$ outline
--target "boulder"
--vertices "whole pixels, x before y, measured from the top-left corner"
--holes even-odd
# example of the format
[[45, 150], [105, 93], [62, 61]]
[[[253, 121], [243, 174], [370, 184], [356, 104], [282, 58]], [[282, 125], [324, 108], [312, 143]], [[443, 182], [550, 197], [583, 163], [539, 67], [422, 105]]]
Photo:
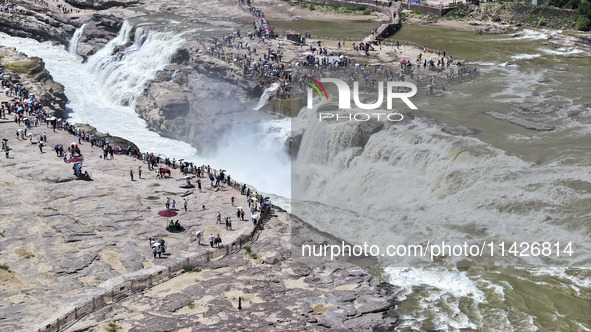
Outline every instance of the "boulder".
[[441, 128], [441, 131], [449, 134], [455, 136], [467, 136], [476, 134], [476, 131], [462, 126], [445, 126]]
[[507, 114], [503, 114], [498, 112], [485, 112], [485, 114], [489, 115], [496, 119], [518, 125], [524, 128], [539, 131], [550, 131], [555, 129], [555, 127], [551, 125], [546, 124], [537, 122], [531, 120], [519, 118], [515, 116]]

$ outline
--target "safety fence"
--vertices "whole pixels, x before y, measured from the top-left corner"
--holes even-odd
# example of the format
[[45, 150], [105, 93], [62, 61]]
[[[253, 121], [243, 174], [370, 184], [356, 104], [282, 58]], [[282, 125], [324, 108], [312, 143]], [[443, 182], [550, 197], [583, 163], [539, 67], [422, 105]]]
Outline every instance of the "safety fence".
[[[258, 219], [252, 231], [248, 234], [243, 235], [231, 243], [223, 246], [216, 250], [191, 256], [178, 261], [171, 265], [156, 272], [145, 275], [134, 277], [101, 294], [96, 296], [71, 310], [54, 321], [37, 330], [40, 332], [56, 332], [68, 327], [81, 318], [105, 306], [116, 302], [133, 294], [161, 283], [179, 275], [185, 266], [204, 264], [214, 259], [222, 257], [240, 250], [246, 245], [255, 241], [264, 222], [269, 216], [272, 210], [271, 206], [267, 206]], [[236, 181], [235, 186], [241, 186]]]

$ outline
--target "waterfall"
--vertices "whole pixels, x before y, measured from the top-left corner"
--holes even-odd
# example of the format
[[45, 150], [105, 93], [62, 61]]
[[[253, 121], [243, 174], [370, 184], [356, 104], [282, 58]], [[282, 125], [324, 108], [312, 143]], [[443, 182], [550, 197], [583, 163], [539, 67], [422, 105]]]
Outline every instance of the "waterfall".
[[82, 35], [86, 24], [83, 24], [82, 26], [76, 29], [69, 43], [68, 50], [69, 53], [73, 54], [77, 54], [77, 50], [78, 42]]
[[[295, 120], [306, 122], [297, 158], [292, 165], [292, 212], [322, 230], [354, 242], [370, 241], [384, 247], [391, 243], [419, 243], [426, 239], [441, 239], [460, 242], [467, 238], [484, 240], [526, 238], [542, 238], [549, 239], [578, 238], [583, 234], [570, 232], [556, 225], [564, 222], [574, 229], [581, 226], [578, 218], [572, 218], [567, 206], [584, 204], [585, 199], [572, 190], [564, 192], [563, 188], [574, 178], [588, 178], [585, 167], [566, 165], [533, 165], [515, 156], [508, 156], [504, 152], [476, 139], [443, 135], [437, 126], [417, 119], [411, 122], [385, 126], [382, 130], [372, 135], [366, 145], [360, 144], [364, 134], [360, 131], [366, 123], [318, 121], [315, 111], [303, 109]], [[519, 225], [519, 236], [513, 233], [513, 225]], [[475, 227], [484, 230], [477, 236], [472, 233]], [[319, 203], [317, 209], [310, 203], [310, 198]], [[297, 200], [306, 200], [305, 204], [298, 206]], [[555, 224], [546, 224], [543, 220], [554, 220]], [[449, 224], [455, 225], [453, 233], [449, 231]], [[391, 228], [395, 230], [392, 234], [383, 231]]]
[[133, 27], [125, 20], [118, 35], [95, 54], [89, 58], [88, 65], [97, 83], [102, 86], [104, 92], [115, 104], [133, 106], [137, 97], [141, 95], [158, 72], [168, 65], [176, 51], [182, 46], [185, 41], [181, 34], [175, 34], [168, 32], [153, 31], [143, 27]]
[[279, 87], [279, 83], [275, 82], [269, 87], [265, 89], [258, 102], [254, 110], [259, 110], [266, 105], [270, 97]]

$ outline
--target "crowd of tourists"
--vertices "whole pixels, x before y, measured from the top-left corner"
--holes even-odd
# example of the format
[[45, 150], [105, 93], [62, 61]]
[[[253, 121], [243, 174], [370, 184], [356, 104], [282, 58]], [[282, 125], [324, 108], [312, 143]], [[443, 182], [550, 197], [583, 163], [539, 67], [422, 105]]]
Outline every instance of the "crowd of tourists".
[[[81, 179], [91, 180], [90, 175], [83, 168], [83, 155], [80, 148], [82, 144], [87, 143], [93, 148], [98, 148], [104, 150], [101, 156], [104, 160], [113, 159], [115, 155], [126, 155], [148, 164], [148, 170], [158, 169], [156, 176], [163, 179], [166, 173], [170, 178], [177, 170], [186, 180], [188, 186], [194, 188], [189, 179], [196, 179], [198, 189], [202, 193], [201, 179], [208, 178], [211, 182], [211, 188], [217, 190], [225, 186], [232, 187], [239, 191], [244, 198], [244, 204], [248, 204], [251, 214], [251, 219], [255, 224], [266, 207], [270, 204], [269, 200], [254, 192], [245, 184], [236, 183], [226, 171], [222, 169], [217, 170], [208, 165], [199, 166], [192, 162], [160, 155], [153, 152], [143, 152], [133, 145], [129, 144], [126, 148], [116, 146], [107, 138], [90, 132], [83, 126], [78, 126], [61, 119], [57, 119], [45, 110], [40, 100], [36, 99], [34, 94], [20, 84], [14, 84], [9, 80], [4, 78], [4, 72], [0, 67], [0, 81], [4, 95], [0, 107], [0, 115], [3, 119], [14, 115], [15, 122], [18, 126], [17, 135], [18, 140], [29, 139], [32, 144], [37, 144], [40, 151], [44, 154], [43, 147], [48, 144], [48, 135], [45, 131], [33, 140], [33, 135], [27, 132], [32, 128], [41, 126], [52, 127], [54, 131], [61, 130], [69, 133], [77, 140], [69, 144], [55, 144], [54, 149], [57, 158], [62, 158], [67, 163], [71, 162], [74, 175]], [[150, 239], [150, 245], [155, 258], [160, 257], [166, 252], [165, 240]], [[174, 232], [185, 231], [177, 218], [176, 222], [170, 221], [167, 229]], [[245, 213], [243, 207], [236, 207], [236, 219], [245, 221]], [[166, 198], [166, 209], [176, 210], [176, 203], [174, 199]], [[218, 232], [211, 243], [212, 247], [221, 247], [221, 237]], [[2, 143], [2, 148], [8, 159], [10, 149], [7, 138]], [[232, 230], [232, 216], [225, 216], [226, 230]], [[189, 208], [188, 199], [184, 198], [181, 209], [187, 212]], [[142, 178], [142, 166], [138, 166], [137, 174]], [[235, 197], [231, 197], [231, 203], [234, 208], [236, 203]], [[200, 244], [202, 235], [200, 231], [197, 236]], [[134, 178], [133, 169], [130, 173], [132, 182]], [[207, 208], [204, 202], [202, 209]]]

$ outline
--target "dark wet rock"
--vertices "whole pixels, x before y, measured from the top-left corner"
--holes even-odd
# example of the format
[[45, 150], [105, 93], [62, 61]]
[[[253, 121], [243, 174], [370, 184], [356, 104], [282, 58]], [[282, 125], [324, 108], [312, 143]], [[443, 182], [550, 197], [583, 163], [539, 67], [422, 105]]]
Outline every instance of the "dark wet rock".
[[584, 35], [569, 35], [560, 33], [556, 33], [549, 36], [548, 41], [549, 44], [557, 48], [574, 47], [579, 47], [584, 48], [591, 49], [591, 37]]
[[[0, 31], [13, 36], [35, 39], [41, 41], [56, 41], [66, 46], [75, 29], [75, 27], [67, 22], [63, 17], [55, 16], [46, 10], [40, 10], [37, 12], [25, 10], [25, 14], [16, 15], [6, 12], [0, 11], [0, 21], [3, 21], [0, 25]], [[26, 3], [20, 3], [26, 6]], [[36, 8], [33, 5], [32, 9]]]
[[367, 143], [372, 135], [380, 131], [384, 126], [384, 122], [373, 119], [372, 120], [360, 122], [358, 129], [355, 133], [355, 137], [354, 137], [352, 142], [353, 146], [364, 147]]
[[303, 133], [299, 133], [297, 134], [293, 134], [288, 137], [286, 142], [292, 157], [292, 158], [296, 158], [298, 154], [300, 148], [303, 135]]
[[538, 83], [548, 83], [553, 81], [554, 80], [550, 77], [545, 77], [541, 78], [539, 81], [538, 79]]
[[535, 130], [540, 131], [550, 131], [555, 129], [554, 126], [529, 120], [516, 117], [512, 115], [495, 112], [485, 112], [485, 114], [489, 115], [496, 119], [518, 125], [527, 129]]
[[445, 126], [440, 129], [444, 132], [454, 136], [467, 136], [476, 134], [476, 131], [462, 126]]
[[557, 111], [558, 107], [546, 104], [520, 103], [522, 104], [515, 104], [511, 106], [511, 109], [523, 114], [549, 114]]
[[182, 49], [177, 50], [177, 51], [173, 56], [171, 60], [172, 63], [181, 64], [185, 65], [190, 63], [191, 59], [191, 55], [187, 49], [182, 48]]
[[139, 0], [65, 0], [65, 2], [74, 7], [84, 9], [92, 9], [99, 10], [108, 9], [114, 7], [123, 7], [135, 5], [139, 3]]
[[572, 117], [580, 115], [583, 112], [581, 111], [568, 111], [567, 114], [568, 117]]

